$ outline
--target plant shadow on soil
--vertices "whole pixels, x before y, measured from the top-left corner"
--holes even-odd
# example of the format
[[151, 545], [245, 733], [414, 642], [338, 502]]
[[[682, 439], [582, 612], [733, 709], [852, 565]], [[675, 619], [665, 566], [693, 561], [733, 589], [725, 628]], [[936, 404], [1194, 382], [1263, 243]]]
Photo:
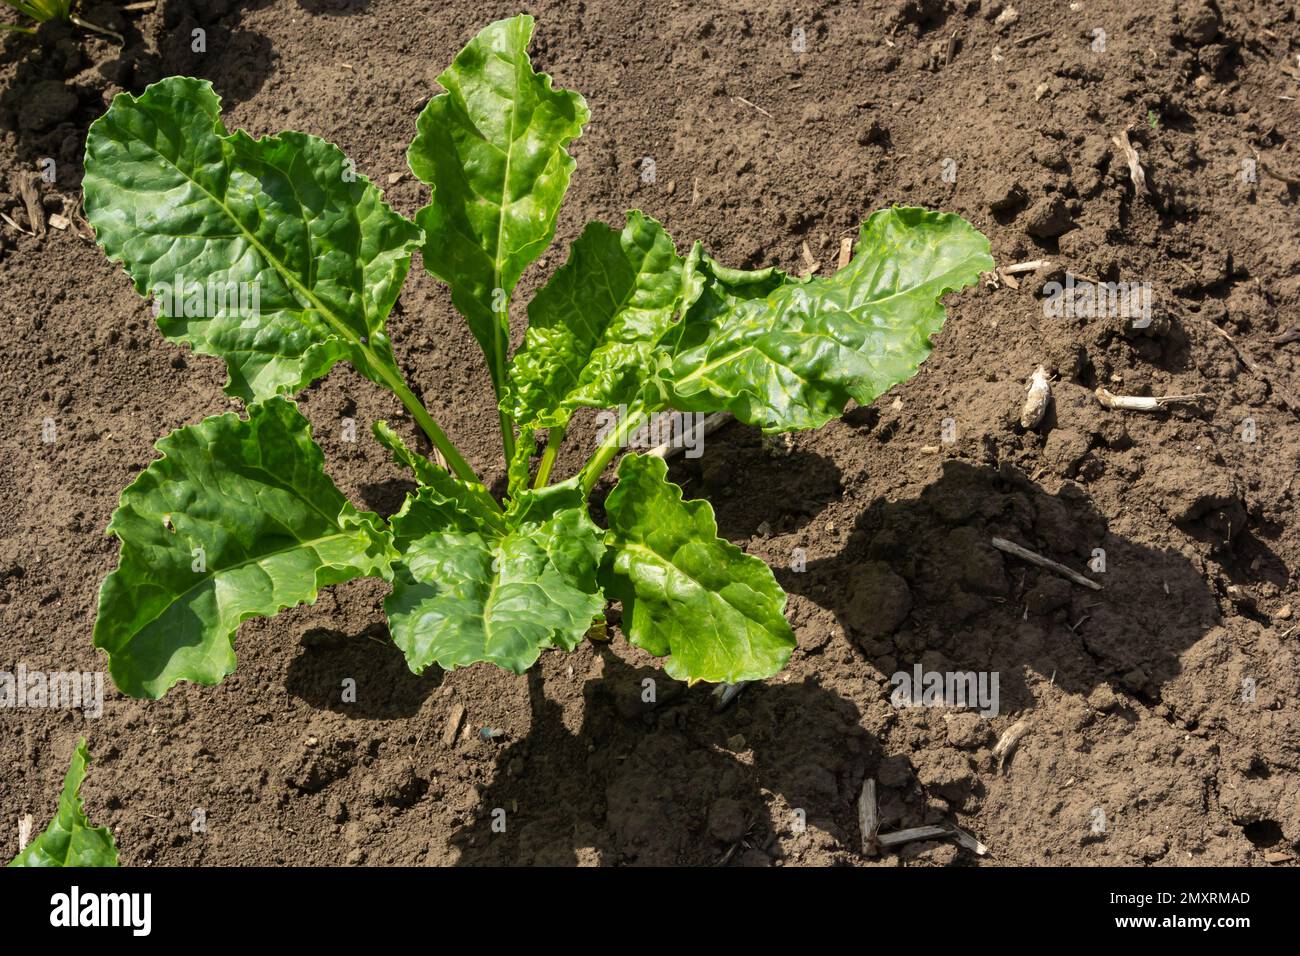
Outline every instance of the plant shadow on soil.
[[[808, 561], [805, 573], [778, 568], [778, 578], [787, 592], [804, 595], [831, 612], [854, 644], [886, 676], [919, 663], [928, 671], [981, 671], [1000, 674], [1000, 712], [1012, 713], [1035, 705], [1027, 676], [1051, 680], [1064, 691], [1087, 696], [1101, 684], [1112, 683], [1150, 703], [1159, 702], [1161, 687], [1180, 672], [1180, 656], [1221, 620], [1218, 602], [1199, 568], [1173, 548], [1148, 547], [1115, 534], [1078, 484], [1066, 482], [1052, 495], [1009, 464], [996, 468], [948, 459], [939, 478], [912, 500], [876, 500], [860, 514], [843, 548], [835, 556]], [[1103, 585], [1097, 592], [992, 548], [992, 537], [1004, 538], [1081, 572]], [[1104, 573], [1090, 568], [1104, 558]]]
[[[256, 95], [276, 67], [276, 57], [269, 38], [239, 25], [243, 13], [267, 6], [273, 0], [248, 0], [214, 14], [199, 0], [163, 0], [158, 16], [145, 21], [124, 15], [108, 4], [89, 5], [80, 10], [84, 18], [122, 34], [123, 43], [57, 20], [39, 25], [35, 36], [6, 32], [0, 40], [0, 58], [17, 61], [16, 73], [0, 92], [0, 121], [14, 131], [20, 162], [32, 166], [45, 157], [55, 158], [60, 189], [79, 186], [86, 131], [90, 123], [107, 109], [107, 93], [121, 89], [138, 95], [150, 84], [167, 76], [182, 75], [211, 79], [225, 110]], [[195, 51], [195, 30], [203, 30], [203, 51]], [[152, 50], [140, 28], [152, 31]], [[341, 12], [354, 12], [365, 5], [354, 3]], [[311, 13], [316, 4], [302, 3]]]
[[[353, 719], [388, 719], [413, 716], [419, 712], [425, 699], [441, 685], [443, 672], [434, 666], [418, 677], [411, 672], [401, 651], [393, 644], [383, 623], [375, 623], [354, 634], [331, 628], [314, 628], [305, 632], [300, 639], [303, 649], [291, 662], [286, 678], [286, 690], [313, 707]], [[351, 702], [344, 702], [345, 682], [350, 676], [361, 688]]]
[[[1030, 710], [1036, 705], [1031, 683], [1053, 682], [1061, 690], [1086, 697], [1104, 684], [1118, 692], [1117, 713], [1131, 715], [1122, 694], [1158, 704], [1162, 686], [1180, 672], [1180, 655], [1220, 621], [1219, 604], [1198, 569], [1176, 550], [1148, 547], [1112, 533], [1081, 487], [1068, 481], [1052, 495], [1012, 467], [993, 468], [949, 459], [940, 476], [913, 500], [877, 500], [861, 514], [840, 552], [809, 562], [802, 574], [777, 567], [783, 588], [812, 602], [814, 615], [827, 611], [879, 675], [863, 688], [867, 698], [889, 694], [888, 676], [901, 670], [997, 672], [1002, 716]], [[809, 826], [845, 846], [857, 841], [856, 798], [865, 775], [878, 773], [882, 748], [861, 726], [859, 704], [810, 680], [788, 685], [774, 681], [748, 688], [731, 710], [715, 715], [705, 686], [687, 690], [654, 666], [632, 667], [606, 647], [603, 672], [584, 685], [583, 725], [576, 734], [566, 727], [560, 705], [545, 698], [539, 673], [529, 673], [533, 728], [524, 739], [505, 744], [473, 819], [452, 838], [463, 865], [572, 864], [591, 862], [768, 864], [777, 837], [790, 832], [797, 807]], [[760, 522], [781, 514], [780, 526], [808, 535], [809, 486], [828, 504], [839, 492], [839, 471], [831, 462], [801, 451], [779, 469], [749, 460], [741, 447], [729, 494], [718, 510], [721, 535], [737, 541], [751, 536]], [[1087, 589], [993, 549], [988, 541], [1001, 536], [1082, 571], [1100, 547], [1107, 561], [1101, 591]], [[919, 791], [885, 789], [881, 804], [885, 822], [934, 822]], [[705, 462], [675, 466], [674, 480], [691, 484], [691, 469], [715, 467]], [[649, 706], [641, 698], [646, 679], [656, 681], [658, 703]], [[505, 810], [506, 833], [493, 832], [493, 810]], [[827, 636], [812, 634], [811, 653], [820, 653]], [[801, 647], [811, 628], [800, 627]]]
[[[765, 685], [751, 698], [744, 694], [726, 711], [716, 714], [707, 686], [691, 688], [666, 676], [658, 666], [631, 666], [607, 646], [599, 648], [600, 672], [583, 684], [582, 727], [576, 732], [567, 729], [561, 704], [544, 696], [541, 672], [528, 672], [532, 723], [528, 735], [501, 748], [493, 778], [468, 822], [450, 838], [462, 865], [568, 865], [621, 862], [651, 865], [771, 862], [764, 850], [795, 826], [797, 809], [809, 830], [833, 833], [839, 840], [856, 831], [853, 806], [867, 768], [880, 760], [874, 741], [860, 726], [857, 706], [811, 679], [798, 683]], [[654, 681], [655, 702], [646, 701], [648, 681]], [[494, 832], [493, 822], [504, 819], [506, 832]]]

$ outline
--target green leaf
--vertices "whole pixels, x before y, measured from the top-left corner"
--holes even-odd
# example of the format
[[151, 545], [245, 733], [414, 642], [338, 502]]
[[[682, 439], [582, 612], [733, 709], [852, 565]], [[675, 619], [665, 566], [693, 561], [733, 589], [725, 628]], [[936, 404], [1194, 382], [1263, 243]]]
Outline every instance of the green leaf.
[[417, 177], [432, 188], [432, 202], [418, 213], [417, 221], [425, 231], [424, 260], [426, 268], [450, 286], [453, 303], [464, 316], [489, 359], [489, 370], [499, 395], [504, 386], [509, 327], [507, 301], [525, 268], [552, 242], [557, 215], [576, 163], [563, 148], [579, 134], [590, 113], [582, 96], [553, 88], [550, 76], [534, 72], [527, 51], [535, 20], [522, 15], [490, 24], [465, 47], [438, 80], [446, 92], [430, 100], [418, 119], [418, 133], [408, 152], [408, 164]]
[[106, 827], [92, 828], [85, 813], [79, 792], [90, 759], [84, 738], [76, 746], [65, 780], [56, 815], [42, 834], [26, 846], [8, 866], [14, 867], [118, 867], [117, 849], [112, 835]]
[[841, 414], [849, 398], [864, 404], [911, 376], [931, 350], [930, 337], [939, 331], [946, 317], [940, 296], [978, 281], [979, 272], [994, 268], [987, 239], [960, 217], [913, 208], [896, 207], [874, 213], [862, 227], [854, 260], [831, 277], [798, 281], [773, 268], [749, 273], [721, 267], [697, 248], [688, 263], [686, 282], [696, 295], [679, 324], [668, 330], [661, 343], [672, 357], [666, 377], [672, 392], [671, 405], [684, 411], [731, 411], [737, 418], [771, 433], [818, 427]]
[[411, 252], [420, 245], [420, 229], [387, 207], [379, 190], [358, 173], [338, 148], [310, 135], [291, 132], [255, 140], [241, 130], [228, 135], [220, 119], [220, 102], [208, 81], [173, 76], [148, 87], [142, 95], [120, 94], [88, 131], [84, 184], [86, 213], [109, 259], [122, 262], [140, 294], [154, 293], [160, 327], [168, 338], [225, 360], [230, 373], [226, 391], [248, 402], [299, 390], [346, 358], [375, 382], [384, 379], [378, 367], [395, 365], [384, 325], [408, 271]]
[[543, 648], [574, 648], [605, 605], [596, 574], [604, 549], [600, 531], [591, 521], [575, 480], [535, 492], [522, 492], [509, 511], [510, 528], [498, 535], [452, 503], [422, 489], [393, 520], [396, 544], [403, 557], [394, 568], [393, 593], [384, 601], [393, 638], [416, 674], [434, 662], [445, 670], [486, 661], [521, 674], [537, 660]]
[[606, 500], [609, 529], [601, 581], [610, 597], [623, 601], [623, 629], [630, 641], [657, 656], [669, 656], [664, 666], [670, 676], [687, 681], [733, 682], [766, 678], [782, 669], [797, 641], [783, 614], [786, 598], [768, 565], [718, 537], [712, 508], [705, 500], [683, 501], [681, 488], [666, 480], [667, 466], [661, 458], [629, 454], [620, 461], [617, 485]]
[[648, 376], [651, 350], [672, 322], [682, 298], [683, 261], [677, 254], [672, 240], [657, 221], [632, 210], [621, 234], [600, 222], [591, 222], [573, 245], [568, 260], [535, 296], [528, 307], [529, 325], [524, 346], [516, 356], [511, 369], [511, 388], [503, 407], [525, 427], [564, 427], [577, 407], [611, 407], [632, 403], [639, 395]]
[[411, 451], [396, 432], [386, 422], [376, 421], [373, 425], [373, 432], [377, 440], [390, 451], [397, 463], [410, 469], [416, 477], [418, 483], [428, 489], [428, 495], [447, 501], [482, 523], [503, 533], [506, 527], [503, 515], [483, 484], [463, 481], [423, 456]]
[[274, 399], [250, 407], [247, 421], [229, 413], [174, 431], [156, 444], [163, 457], [153, 462], [124, 492], [107, 530], [122, 540], [119, 566], [103, 583], [93, 643], [109, 653], [110, 672], [119, 689], [133, 696], [158, 697], [181, 679], [212, 685], [234, 670], [233, 638], [241, 621], [316, 600], [317, 588], [372, 574], [388, 578], [394, 554], [389, 534], [377, 514], [356, 511], [324, 472], [323, 455], [311, 439], [308, 422], [288, 400]]

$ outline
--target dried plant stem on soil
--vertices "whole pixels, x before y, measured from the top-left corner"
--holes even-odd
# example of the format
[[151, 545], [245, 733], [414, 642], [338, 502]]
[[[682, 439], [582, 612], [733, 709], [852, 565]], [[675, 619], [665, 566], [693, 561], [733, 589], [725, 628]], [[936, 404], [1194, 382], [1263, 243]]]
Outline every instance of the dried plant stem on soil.
[[[1300, 418], [1300, 405], [1288, 390], [1277, 384], [1269, 374], [1240, 346], [1232, 335], [1207, 318], [1205, 321], [1214, 332], [1226, 341], [1240, 364], [1262, 381], [1273, 391], [1292, 414]], [[1291, 340], [1285, 335], [1273, 340], [1280, 345]]]
[[852, 258], [854, 240], [853, 237], [843, 237], [841, 240], [837, 263], [837, 268], [840, 269], [846, 268]]
[[15, 184], [16, 190], [22, 198], [27, 214], [29, 228], [33, 234], [39, 237], [46, 235], [46, 221], [37, 186], [37, 175], [29, 171], [21, 171], [15, 175]]
[[947, 826], [939, 825], [927, 825], [877, 835], [877, 841], [882, 848], [891, 848], [915, 841], [949, 837], [953, 833]]
[[1169, 404], [1178, 403], [1193, 403], [1205, 397], [1204, 393], [1158, 396], [1137, 396], [1115, 395], [1103, 387], [1098, 387], [1094, 393], [1100, 404], [1109, 409], [1136, 411], [1156, 411]]
[[988, 847], [970, 833], [953, 823], [952, 828], [953, 834], [958, 844], [980, 856], [988, 855], [990, 851]]
[[732, 684], [719, 684], [712, 693], [716, 700], [713, 711], [718, 714], [727, 708], [751, 682], [747, 681], [742, 681]]
[[681, 453], [686, 447], [693, 447], [704, 437], [734, 420], [733, 416], [727, 412], [719, 412], [708, 415], [688, 433], [684, 436], [680, 436], [680, 440], [671, 440], [655, 447], [647, 452], [648, 455], [666, 460], [670, 459]]
[[1149, 191], [1145, 172], [1140, 162], [1139, 157], [1129, 138], [1129, 128], [1125, 128], [1112, 138], [1112, 142], [1121, 150], [1127, 163], [1134, 188], [1137, 196], [1149, 199]]
[[877, 832], [879, 825], [878, 805], [875, 779], [868, 777], [864, 782], [858, 802], [858, 816], [862, 841], [863, 853], [869, 857], [877, 854], [879, 847], [877, 839]]
[[1002, 538], [992, 537], [991, 544], [997, 549], [1043, 568], [1053, 571], [1076, 583], [1094, 590], [1102, 590], [1102, 585], [1076, 572], [1062, 564], [1037, 554], [1021, 546]]
[[1023, 719], [1014, 724], [1004, 732], [995, 745], [992, 751], [993, 756], [997, 758], [999, 772], [1003, 772], [1019, 742], [1031, 729], [1030, 721]]
[[1038, 259], [1013, 264], [1008, 266], [1000, 267], [998, 271], [1004, 275], [1011, 275], [1037, 271], [1038, 269], [1047, 267], [1051, 265], [1050, 260]]
[[1049, 36], [1051, 31], [1045, 30], [1011, 41], [1013, 46], [1020, 47], [1039, 39]]
[[443, 746], [451, 746], [455, 741], [466, 714], [466, 708], [461, 704], [455, 704], [452, 709], [443, 730], [442, 739]]

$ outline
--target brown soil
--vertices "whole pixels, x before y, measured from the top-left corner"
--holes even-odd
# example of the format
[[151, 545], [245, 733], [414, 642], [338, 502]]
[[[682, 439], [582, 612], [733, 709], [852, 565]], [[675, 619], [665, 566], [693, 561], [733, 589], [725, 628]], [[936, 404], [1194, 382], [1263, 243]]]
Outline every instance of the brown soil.
[[[710, 436], [703, 459], [673, 467], [688, 492], [714, 501], [723, 535], [777, 566], [801, 644], [787, 670], [715, 715], [706, 688], [677, 686], [624, 641], [548, 656], [525, 678], [483, 666], [414, 678], [386, 637], [377, 582], [337, 587], [317, 603], [241, 629], [238, 672], [217, 688], [179, 687], [157, 703], [109, 694], [101, 720], [68, 712], [0, 710], [0, 832], [8, 855], [17, 816], [49, 818], [75, 737], [86, 734], [96, 760], [85, 792], [92, 817], [113, 827], [127, 864], [554, 863], [939, 864], [976, 862], [950, 843], [920, 843], [874, 860], [862, 855], [855, 806], [865, 777], [879, 780], [883, 829], [956, 819], [1007, 864], [1287, 864], [1300, 844], [1300, 687], [1294, 603], [1300, 527], [1294, 519], [1300, 343], [1277, 340], [1300, 323], [1299, 129], [1296, 6], [1268, 0], [1052, 3], [1018, 0], [1014, 23], [997, 2], [779, 3], [538, 3], [537, 61], [593, 107], [555, 248], [526, 278], [527, 294], [555, 268], [585, 221], [644, 208], [685, 244], [699, 236], [724, 263], [802, 269], [804, 243], [828, 270], [844, 237], [872, 210], [898, 201], [959, 212], [988, 234], [999, 264], [1046, 257], [1054, 268], [954, 296], [935, 352], [916, 379], [780, 452], [740, 425]], [[122, 272], [73, 229], [32, 236], [0, 228], [0, 293], [6, 333], [0, 392], [9, 425], [0, 432], [0, 669], [102, 669], [90, 641], [98, 584], [115, 563], [116, 543], [102, 534], [119, 492], [168, 430], [227, 408], [220, 364], [167, 344]], [[341, 145], [408, 216], [426, 197], [402, 158], [438, 71], [482, 24], [518, 11], [511, 4], [334, 0], [240, 4], [164, 0], [144, 15], [88, 7], [86, 17], [127, 33], [127, 47], [62, 27], [0, 39], [0, 165], [12, 171], [55, 157], [58, 181], [40, 186], [45, 211], [75, 215], [85, 128], [113, 94], [179, 71], [213, 79], [233, 128], [312, 131]], [[501, 479], [494, 411], [478, 353], [442, 288], [416, 265], [390, 325], [406, 373], [481, 473]], [[415, 434], [395, 402], [343, 367], [301, 396], [336, 480], [357, 504], [391, 513], [409, 486], [366, 434], [381, 416]], [[1049, 318], [1037, 293], [1061, 272], [1153, 284], [1158, 333], [1126, 331], [1122, 320]], [[928, 669], [998, 671], [1002, 713], [988, 722], [946, 709], [891, 707], [889, 675], [920, 662]], [[1106, 551], [1105, 590], [1090, 592], [989, 548], [995, 534], [1082, 569], [1097, 547]], [[1202, 403], [1152, 415], [1103, 410], [1090, 395], [1098, 384], [1130, 394], [1205, 393]], [[1026, 379], [1040, 361], [1055, 374], [1055, 407], [1041, 433], [1017, 425]], [[1130, 125], [1152, 192], [1138, 196], [1113, 135]], [[1032, 726], [1002, 773], [990, 747], [1020, 719]], [[591, 420], [574, 429], [559, 470], [576, 468], [593, 435]], [[30, 225], [13, 179], [0, 186], [0, 212]], [[444, 743], [448, 716], [465, 708], [462, 734]], [[642, 678], [658, 680], [658, 704], [641, 704]], [[356, 417], [360, 442], [342, 441], [341, 417]], [[358, 703], [338, 703], [345, 677], [358, 681]], [[806, 572], [789, 571], [793, 548], [807, 549]], [[656, 182], [641, 182], [642, 157], [656, 160]], [[190, 51], [196, 27], [207, 30], [207, 53]], [[491, 832], [493, 809], [506, 810], [507, 832]], [[805, 29], [806, 53], [791, 52], [793, 28]], [[40, 441], [44, 419], [56, 419], [56, 443]], [[206, 833], [191, 832], [193, 809], [206, 810]], [[1258, 182], [1240, 175], [1258, 157]]]

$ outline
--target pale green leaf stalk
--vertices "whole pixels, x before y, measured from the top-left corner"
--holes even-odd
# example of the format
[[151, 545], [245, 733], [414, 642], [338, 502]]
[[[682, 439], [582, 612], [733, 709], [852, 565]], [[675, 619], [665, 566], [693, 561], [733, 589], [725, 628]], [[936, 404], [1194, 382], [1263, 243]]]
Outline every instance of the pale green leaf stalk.
[[569, 259], [534, 297], [528, 308], [529, 324], [524, 345], [511, 364], [509, 392], [502, 403], [529, 436], [539, 427], [552, 431], [538, 481], [544, 483], [573, 412], [580, 407], [609, 408], [636, 402], [643, 388], [654, 344], [671, 325], [682, 299], [683, 261], [677, 254], [672, 240], [659, 223], [638, 211], [631, 211], [621, 234], [600, 222], [590, 223], [572, 247]]
[[8, 866], [14, 867], [118, 867], [117, 849], [111, 832], [105, 827], [92, 827], [84, 811], [80, 790], [90, 758], [84, 737], [77, 744], [65, 779], [56, 814], [44, 832], [25, 847]]
[[[576, 93], [553, 89], [551, 77], [534, 71], [527, 51], [535, 20], [523, 14], [485, 27], [437, 79], [446, 92], [434, 97], [419, 116], [416, 136], [408, 152], [408, 164], [418, 178], [431, 187], [431, 201], [415, 218], [424, 231], [424, 262], [427, 269], [450, 286], [452, 299], [483, 349], [499, 400], [507, 379], [510, 298], [524, 269], [541, 255], [554, 237], [556, 219], [576, 163], [564, 148], [579, 135], [590, 114], [584, 98]], [[503, 413], [502, 425], [507, 459], [513, 454], [513, 427]]]
[[[102, 246], [145, 293], [181, 275], [207, 286], [257, 282], [261, 307], [253, 313], [167, 304], [158, 320], [167, 337], [227, 361], [230, 392], [248, 403], [247, 419], [230, 413], [178, 430], [158, 443], [162, 454], [124, 493], [108, 530], [122, 540], [119, 566], [104, 582], [94, 635], [119, 689], [137, 696], [159, 696], [180, 679], [212, 685], [235, 667], [233, 644], [240, 621], [313, 601], [320, 587], [365, 575], [392, 581], [385, 607], [392, 637], [414, 672], [486, 662], [522, 673], [544, 652], [575, 648], [612, 598], [624, 602], [623, 630], [631, 642], [666, 660], [668, 674], [691, 682], [757, 680], [778, 672], [795, 646], [782, 591], [769, 567], [719, 537], [710, 505], [684, 499], [660, 458], [625, 456], [606, 502], [607, 532], [592, 522], [587, 500], [635, 430], [659, 411], [728, 412], [771, 433], [819, 426], [914, 375], [946, 317], [941, 299], [993, 266], [986, 238], [956, 216], [903, 206], [876, 212], [863, 225], [853, 261], [832, 276], [799, 279], [772, 268], [745, 272], [720, 265], [697, 242], [684, 258], [663, 226], [640, 211], [630, 211], [621, 230], [590, 222], [527, 309], [530, 326], [513, 363], [509, 356], [509, 301], [523, 272], [549, 246], [575, 163], [566, 150], [589, 118], [585, 101], [534, 70], [528, 54], [533, 18], [520, 16], [484, 27], [439, 78], [443, 90], [421, 112], [407, 160], [432, 194], [416, 225], [394, 212], [333, 145], [294, 131], [256, 140], [221, 125], [218, 100], [206, 81], [172, 77], [135, 96], [121, 95], [89, 132], [85, 204]], [[429, 271], [444, 281], [486, 357], [503, 435], [506, 500], [495, 498], [404, 381], [384, 327], [417, 246]], [[344, 360], [396, 395], [450, 468], [412, 450], [386, 422], [374, 422], [374, 437], [415, 482], [400, 511], [389, 520], [356, 509], [334, 485], [291, 396]], [[553, 477], [572, 415], [581, 408], [620, 410], [618, 420], [576, 475]], [[548, 440], [534, 476], [534, 438], [544, 430]]]

